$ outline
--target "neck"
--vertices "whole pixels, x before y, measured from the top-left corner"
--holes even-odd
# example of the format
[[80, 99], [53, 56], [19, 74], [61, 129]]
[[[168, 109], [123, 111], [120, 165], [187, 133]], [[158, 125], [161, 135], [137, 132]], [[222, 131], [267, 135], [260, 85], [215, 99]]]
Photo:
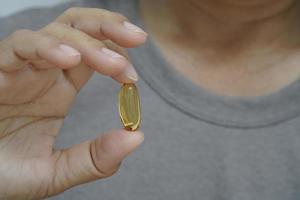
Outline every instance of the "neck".
[[[241, 0], [222, 0], [218, 1], [204, 0], [188, 0], [184, 1], [180, 0], [167, 0], [169, 14], [172, 15], [173, 22], [178, 28], [178, 34], [187, 38], [190, 38], [193, 42], [198, 41], [204, 47], [208, 46], [211, 48], [220, 48], [224, 47], [228, 52], [228, 44], [233, 49], [240, 51], [246, 46], [248, 50], [253, 46], [256, 50], [258, 46], [263, 46], [275, 42], [279, 45], [280, 42], [285, 42], [288, 40], [295, 41], [291, 37], [290, 33], [297, 29], [299, 30], [299, 25], [297, 16], [300, 10], [296, 1], [288, 0], [255, 0], [251, 1]], [[294, 35], [298, 38], [299, 36]]]
[[[175, 68], [198, 84], [220, 93], [232, 95], [245, 95], [254, 96], [274, 91], [297, 78], [298, 68], [291, 60], [284, 63], [294, 52], [299, 52], [300, 46], [300, 1], [294, 0], [221, 0], [216, 1], [208, 0], [140, 0], [143, 17], [148, 30], [168, 60]], [[262, 86], [266, 79], [275, 81]], [[291, 73], [283, 76], [282, 73]]]

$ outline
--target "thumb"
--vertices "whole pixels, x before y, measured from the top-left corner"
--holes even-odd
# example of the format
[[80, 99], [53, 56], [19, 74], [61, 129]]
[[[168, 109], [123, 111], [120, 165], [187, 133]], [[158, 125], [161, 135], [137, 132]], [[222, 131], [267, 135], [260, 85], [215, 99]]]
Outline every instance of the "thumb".
[[53, 177], [48, 189], [48, 196], [52, 196], [74, 186], [113, 175], [118, 169], [122, 160], [142, 143], [144, 139], [144, 136], [142, 132], [129, 132], [125, 130], [117, 129], [119, 130], [113, 130], [103, 135], [92, 141], [89, 141], [78, 144], [68, 149], [63, 150], [59, 150], [54, 153], [54, 170]]

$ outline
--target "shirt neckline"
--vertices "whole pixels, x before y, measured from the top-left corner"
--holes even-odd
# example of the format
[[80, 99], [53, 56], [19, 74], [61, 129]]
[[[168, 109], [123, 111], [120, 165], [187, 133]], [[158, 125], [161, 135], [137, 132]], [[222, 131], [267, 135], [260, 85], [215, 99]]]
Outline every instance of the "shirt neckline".
[[[224, 96], [218, 95], [198, 86], [175, 70], [162, 56], [162, 54], [150, 36], [146, 44], [137, 49], [130, 49], [129, 54], [140, 76], [161, 98], [174, 107], [182, 112], [199, 120], [207, 122], [216, 125], [235, 128], [256, 128], [274, 125], [294, 118], [300, 115], [300, 80], [295, 81], [287, 86], [276, 92], [267, 95], [255, 97], [240, 97]], [[113, 9], [125, 14], [132, 22], [144, 28], [145, 27], [141, 19], [139, 12], [139, 4], [138, 0], [130, 0], [125, 3], [120, 0], [108, 1], [109, 7]]]

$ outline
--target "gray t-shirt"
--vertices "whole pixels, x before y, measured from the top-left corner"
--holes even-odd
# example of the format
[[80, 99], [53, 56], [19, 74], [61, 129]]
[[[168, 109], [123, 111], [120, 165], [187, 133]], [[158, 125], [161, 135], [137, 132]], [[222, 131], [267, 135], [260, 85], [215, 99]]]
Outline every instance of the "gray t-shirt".
[[[119, 172], [113, 177], [73, 188], [58, 196], [50, 198], [54, 200], [70, 199], [75, 200], [191, 200], [197, 199], [206, 200], [295, 200], [300, 198], [300, 81], [295, 82], [275, 93], [265, 96], [250, 98], [242, 98], [219, 96], [197, 86], [178, 73], [164, 59], [150, 37], [148, 43], [137, 49], [133, 49], [129, 51], [131, 59], [141, 77], [138, 85], [141, 96], [142, 120], [141, 130], [145, 131], [145, 142], [137, 151], [125, 160]], [[96, 137], [100, 133], [113, 128], [121, 127], [117, 109], [117, 95], [120, 85], [109, 78], [96, 74], [92, 78], [78, 95], [65, 122], [57, 141], [56, 147], [66, 147], [79, 142]], [[136, 24], [143, 26], [138, 10], [138, 2], [134, 0], [86, 0], [58, 6], [53, 8], [28, 10], [0, 20], [0, 36], [3, 37], [18, 28], [31, 28], [35, 29], [49, 22], [71, 5], [107, 8], [124, 14]]]

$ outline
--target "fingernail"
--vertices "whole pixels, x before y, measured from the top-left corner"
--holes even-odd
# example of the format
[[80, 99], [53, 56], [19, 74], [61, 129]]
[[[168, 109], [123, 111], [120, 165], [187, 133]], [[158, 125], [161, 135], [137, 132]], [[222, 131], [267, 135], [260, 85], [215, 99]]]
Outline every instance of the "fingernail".
[[67, 45], [66, 45], [63, 44], [59, 46], [60, 50], [62, 50], [67, 56], [72, 57], [80, 56], [81, 55], [80, 52], [79, 52], [75, 49]]
[[141, 28], [127, 21], [124, 21], [123, 25], [128, 29], [134, 32], [142, 33], [146, 35], [147, 35], [147, 33], [141, 29]]
[[108, 56], [114, 59], [117, 58], [123, 58], [123, 56], [107, 48], [103, 48], [101, 49], [102, 53], [103, 53]]
[[134, 81], [138, 81], [138, 76], [135, 70], [134, 69], [134, 68], [131, 64], [128, 68], [127, 66], [125, 73], [128, 78]]

